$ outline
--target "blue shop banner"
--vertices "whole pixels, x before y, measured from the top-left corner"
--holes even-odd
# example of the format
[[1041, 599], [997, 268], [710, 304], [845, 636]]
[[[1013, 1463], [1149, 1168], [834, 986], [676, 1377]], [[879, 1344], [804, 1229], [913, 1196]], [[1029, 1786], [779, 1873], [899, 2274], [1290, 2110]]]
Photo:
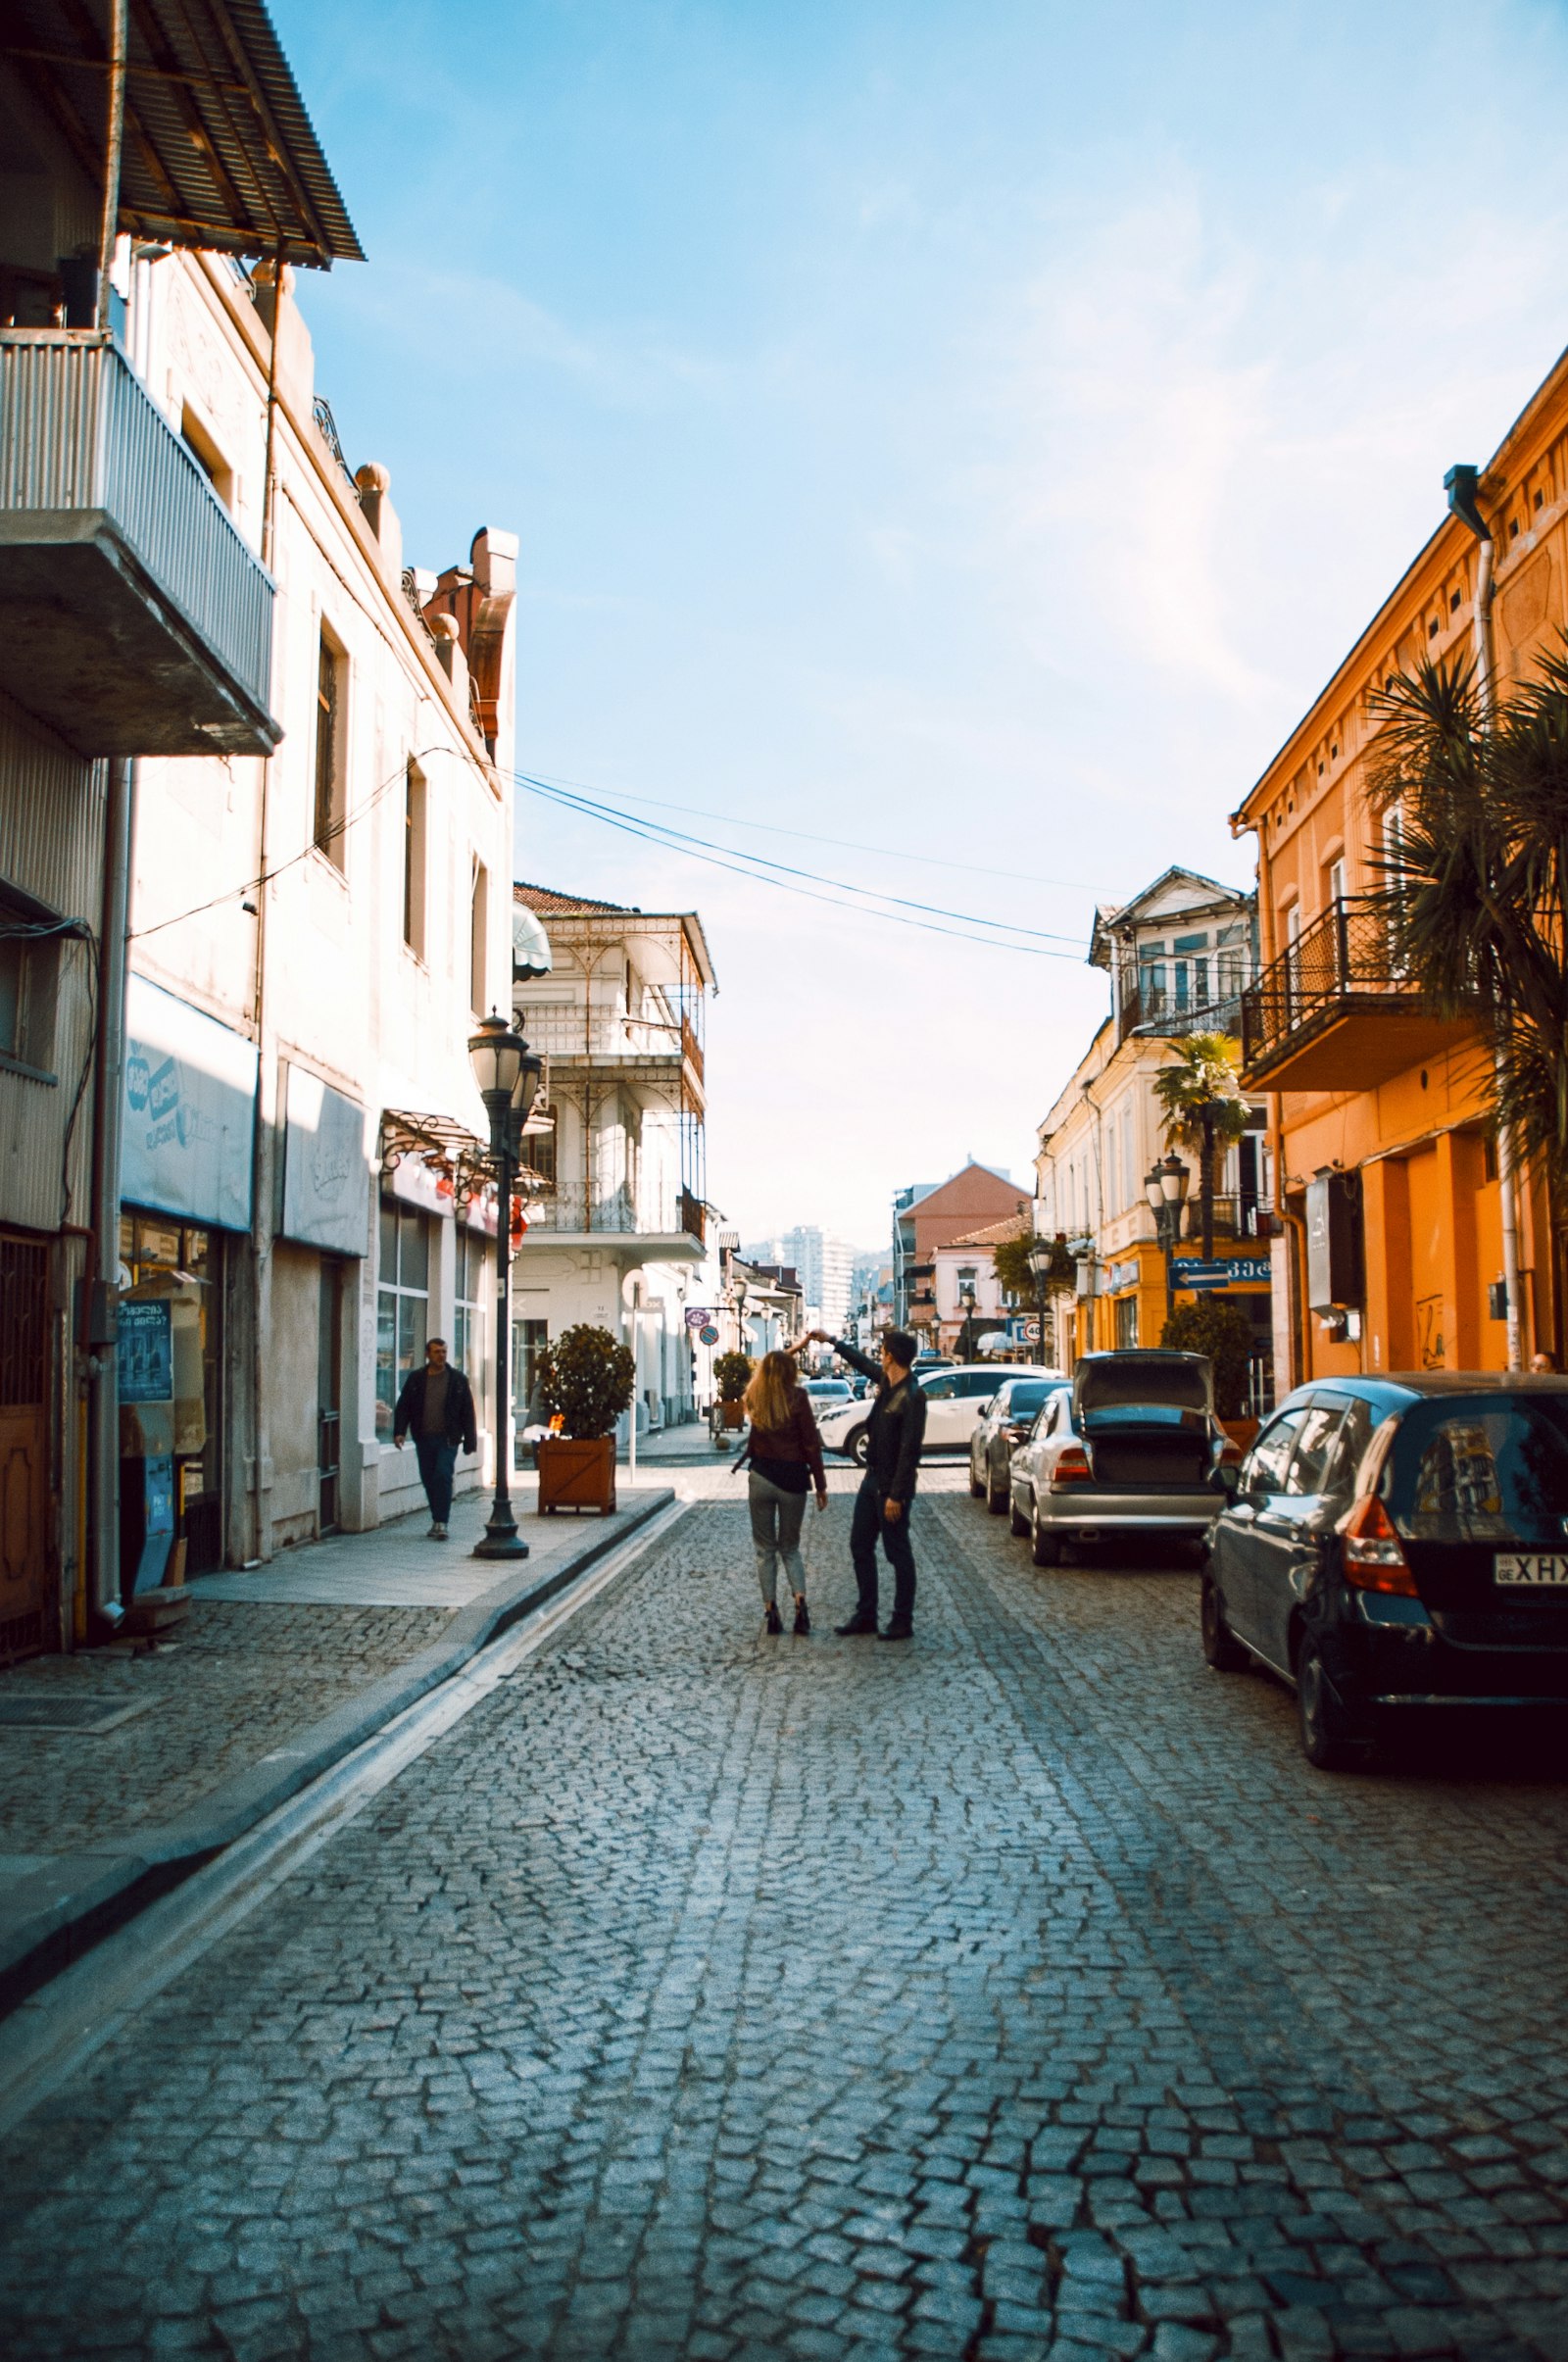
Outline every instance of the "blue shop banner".
[[255, 1044], [134, 973], [127, 987], [122, 1201], [192, 1222], [241, 1232], [250, 1230], [252, 1215], [252, 1161], [258, 1058]]

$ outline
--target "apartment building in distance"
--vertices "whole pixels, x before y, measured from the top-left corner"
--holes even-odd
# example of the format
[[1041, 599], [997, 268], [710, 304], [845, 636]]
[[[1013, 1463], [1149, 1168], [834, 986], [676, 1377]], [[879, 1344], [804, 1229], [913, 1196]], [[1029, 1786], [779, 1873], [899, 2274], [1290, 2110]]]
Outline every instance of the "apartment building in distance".
[[[1423, 661], [1484, 664], [1499, 699], [1526, 680], [1568, 624], [1568, 355], [1535, 392], [1486, 467], [1450, 471], [1447, 513], [1233, 816], [1233, 831], [1256, 837], [1263, 973], [1243, 1003], [1247, 1083], [1270, 1106], [1283, 1235], [1277, 1245], [1278, 1359], [1294, 1382], [1337, 1371], [1505, 1367], [1509, 1356], [1510, 1279], [1488, 1063], [1471, 1025], [1437, 1018], [1398, 967], [1369, 897], [1397, 854], [1398, 812], [1375, 809], [1370, 776], [1384, 716], [1376, 694]], [[1518, 1186], [1513, 1302], [1519, 1358], [1568, 1348], [1568, 1214], [1528, 1175]]]

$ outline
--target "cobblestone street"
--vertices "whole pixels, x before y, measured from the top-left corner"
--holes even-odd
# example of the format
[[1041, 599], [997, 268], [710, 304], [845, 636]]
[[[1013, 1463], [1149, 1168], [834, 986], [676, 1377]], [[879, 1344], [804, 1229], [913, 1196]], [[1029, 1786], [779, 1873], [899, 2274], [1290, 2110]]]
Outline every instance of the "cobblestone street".
[[763, 1640], [739, 1483], [706, 1501], [36, 2110], [7, 2144], [0, 2334], [7, 2355], [512, 2356], [1083, 2357], [1568, 2356], [1568, 2064], [1563, 2051], [1568, 1786], [1517, 1768], [1479, 1778], [1417, 1763], [1336, 1780], [1302, 1764], [1290, 1698], [1263, 1678], [1220, 1679], [1200, 1662], [1192, 1570], [1030, 1569], [1025, 1550], [944, 1470], [916, 1503], [917, 1642], [906, 1649], [832, 1637], [850, 1602], [847, 1475], [809, 1531], [815, 1634]]

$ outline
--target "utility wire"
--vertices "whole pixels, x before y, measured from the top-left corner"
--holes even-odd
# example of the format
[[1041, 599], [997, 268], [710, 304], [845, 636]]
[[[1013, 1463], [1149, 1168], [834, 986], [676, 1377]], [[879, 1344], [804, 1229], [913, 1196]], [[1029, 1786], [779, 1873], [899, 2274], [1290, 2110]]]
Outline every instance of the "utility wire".
[[758, 820], [639, 794], [626, 789], [599, 790], [580, 782], [549, 774], [533, 774], [540, 783], [590, 796], [613, 796], [618, 803], [630, 803], [718, 821], [726, 826], [774, 834], [922, 865], [1087, 893], [1099, 891], [1085, 881], [1068, 880], [910, 852]]
[[[730, 847], [715, 847], [711, 841], [623, 812], [592, 799], [553, 787], [530, 774], [514, 773], [517, 784], [563, 809], [643, 837], [645, 841], [730, 868], [759, 882], [786, 888], [786, 880], [807, 881], [792, 890], [832, 889], [832, 896], [817, 891], [810, 898], [828, 901], [841, 894], [860, 898], [858, 902], [834, 901], [832, 906], [893, 920], [902, 910], [921, 914], [898, 921], [974, 942], [999, 941], [1007, 949], [1033, 951], [1044, 957], [1077, 958], [1085, 947], [1085, 939], [931, 905], [861, 886]], [[1072, 951], [1044, 951], [1047, 943], [1071, 945]], [[954, 920], [957, 925], [931, 925], [934, 920]], [[966, 931], [975, 929], [992, 930], [990, 934]]]
[[[655, 825], [568, 796], [519, 772], [516, 784], [562, 809], [575, 812], [666, 852], [675, 852], [744, 878], [809, 899], [860, 918], [870, 917], [976, 945], [1078, 963], [1080, 952], [1051, 949], [1042, 942], [1008, 940], [1004, 937], [967, 931], [971, 925], [995, 925], [1001, 922], [972, 920], [962, 912], [942, 913], [967, 923], [957, 926], [941, 924], [936, 917], [908, 916], [901, 911], [842, 899], [843, 894], [866, 891], [846, 886], [845, 882], [796, 870], [786, 875], [768, 875], [745, 864], [760, 858], [709, 847], [705, 842], [673, 831], [682, 841], [672, 844], [669, 834], [654, 834]], [[788, 865], [768, 863], [775, 871]]]

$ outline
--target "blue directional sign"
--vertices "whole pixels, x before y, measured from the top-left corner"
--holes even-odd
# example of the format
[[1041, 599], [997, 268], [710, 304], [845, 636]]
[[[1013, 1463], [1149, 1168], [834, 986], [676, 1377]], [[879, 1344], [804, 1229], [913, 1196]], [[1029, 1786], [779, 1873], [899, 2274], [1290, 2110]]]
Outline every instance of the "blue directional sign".
[[1267, 1257], [1242, 1257], [1205, 1259], [1195, 1257], [1175, 1257], [1172, 1261], [1172, 1282], [1175, 1287], [1199, 1290], [1209, 1290], [1232, 1285], [1268, 1285], [1271, 1278], [1271, 1263]]

